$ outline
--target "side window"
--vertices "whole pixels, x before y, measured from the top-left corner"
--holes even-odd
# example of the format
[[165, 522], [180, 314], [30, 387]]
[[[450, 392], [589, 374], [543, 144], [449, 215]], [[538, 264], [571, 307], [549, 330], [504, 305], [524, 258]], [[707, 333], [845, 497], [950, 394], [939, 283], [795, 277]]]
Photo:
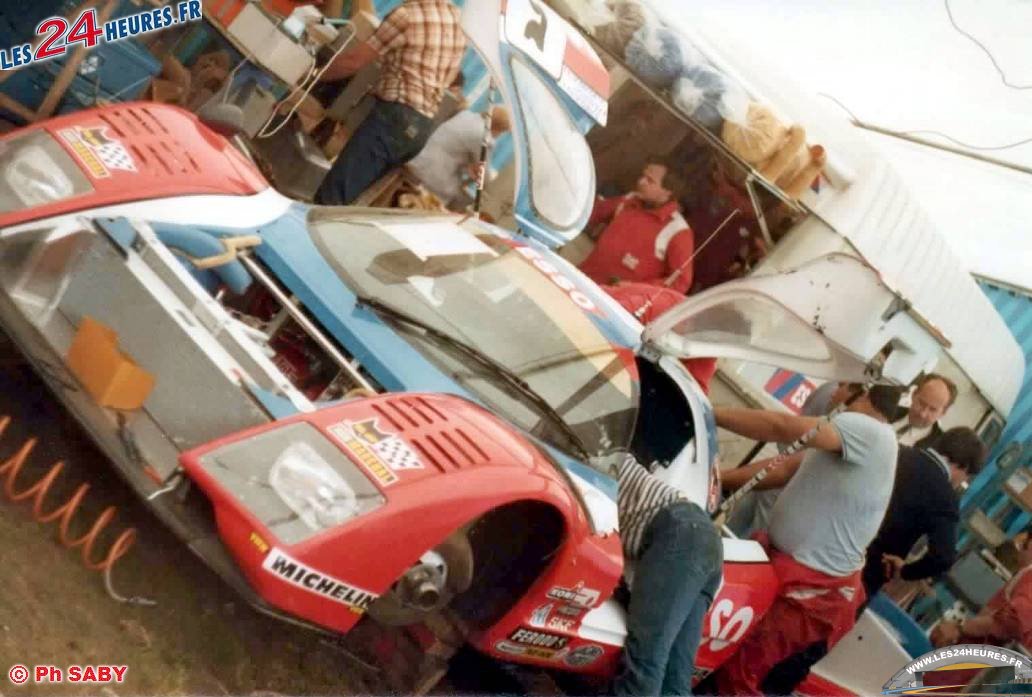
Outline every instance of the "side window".
[[765, 352], [793, 358], [801, 358], [814, 361], [827, 361], [831, 358], [827, 345], [814, 330], [784, 308], [759, 297], [744, 297], [740, 296], [713, 303], [708, 307], [677, 322], [670, 330], [685, 341], [761, 350]]
[[518, 60], [512, 60], [511, 66], [529, 147], [530, 198], [535, 211], [547, 223], [564, 229], [574, 225], [593, 199], [595, 183], [593, 165], [589, 149], [574, 123], [543, 81], [531, 69]]

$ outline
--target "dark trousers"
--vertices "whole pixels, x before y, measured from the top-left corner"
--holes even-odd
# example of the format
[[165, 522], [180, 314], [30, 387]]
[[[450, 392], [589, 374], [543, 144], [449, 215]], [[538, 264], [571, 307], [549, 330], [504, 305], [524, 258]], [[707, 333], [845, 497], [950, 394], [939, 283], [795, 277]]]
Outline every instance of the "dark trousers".
[[624, 650], [622, 671], [613, 685], [614, 694], [641, 697], [691, 694], [695, 657], [701, 637], [703, 619], [719, 587], [722, 574], [722, 541], [708, 515], [692, 502], [677, 502], [660, 511], [645, 531], [642, 553], [636, 565], [627, 618], [628, 634]]
[[374, 108], [350, 138], [315, 194], [315, 203], [323, 205], [347, 205], [354, 201], [362, 192], [392, 169], [405, 163], [417, 155], [426, 143], [431, 131], [431, 119], [410, 107], [396, 102], [388, 102], [377, 99]]

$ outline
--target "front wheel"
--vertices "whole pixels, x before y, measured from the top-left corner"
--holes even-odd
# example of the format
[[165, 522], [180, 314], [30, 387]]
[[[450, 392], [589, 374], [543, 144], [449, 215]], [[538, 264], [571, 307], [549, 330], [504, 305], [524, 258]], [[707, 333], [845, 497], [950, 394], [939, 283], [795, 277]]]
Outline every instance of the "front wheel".
[[390, 590], [369, 606], [368, 613], [371, 618], [380, 624], [393, 627], [410, 625], [422, 622], [429, 616], [446, 608], [455, 596], [467, 590], [472, 583], [474, 566], [473, 551], [465, 528], [456, 531], [439, 545], [423, 554], [418, 562], [408, 569], [393, 585]]

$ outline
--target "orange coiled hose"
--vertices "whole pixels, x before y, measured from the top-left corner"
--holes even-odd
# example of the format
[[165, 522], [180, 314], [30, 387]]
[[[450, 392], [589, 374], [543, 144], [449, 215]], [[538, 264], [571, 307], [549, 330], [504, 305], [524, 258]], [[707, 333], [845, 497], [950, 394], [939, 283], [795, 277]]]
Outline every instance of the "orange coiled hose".
[[[43, 512], [44, 503], [50, 488], [64, 468], [64, 462], [59, 461], [52, 466], [48, 473], [31, 486], [22, 491], [16, 491], [15, 484], [22, 467], [38, 441], [32, 437], [20, 447], [17, 452], [0, 465], [0, 479], [3, 483], [3, 491], [13, 503], [33, 499], [32, 513], [36, 522], [43, 523], [59, 520], [59, 539], [62, 545], [70, 549], [82, 547], [81, 556], [84, 564], [88, 569], [108, 574], [115, 563], [128, 552], [136, 538], [136, 529], [127, 528], [116, 538], [100, 561], [93, 561], [93, 551], [98, 538], [114, 516], [116, 508], [110, 505], [95, 521], [89, 531], [80, 537], [72, 539], [69, 532], [72, 520], [89, 489], [89, 484], [83, 483], [67, 501], [50, 512]], [[0, 438], [11, 421], [10, 416], [2, 416], [0, 420]]]

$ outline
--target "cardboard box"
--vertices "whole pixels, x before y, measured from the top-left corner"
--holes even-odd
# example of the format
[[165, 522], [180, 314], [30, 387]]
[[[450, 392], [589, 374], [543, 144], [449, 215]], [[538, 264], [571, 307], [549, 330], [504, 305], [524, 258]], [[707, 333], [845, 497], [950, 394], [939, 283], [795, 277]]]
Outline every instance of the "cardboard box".
[[354, 13], [351, 18], [356, 32], [355, 41], [360, 42], [365, 41], [373, 35], [380, 24], [380, 20], [374, 12], [362, 10]]
[[340, 154], [352, 132], [342, 124], [336, 123], [332, 134], [323, 145], [322, 149], [323, 153], [328, 160], [332, 162]]
[[[327, 110], [327, 116], [339, 122], [347, 122], [352, 119], [352, 112], [359, 111], [358, 118], [363, 119], [368, 112], [368, 108], [363, 111], [362, 103], [373, 88], [380, 77], [381, 67], [375, 63], [365, 67], [354, 76], [333, 102]], [[357, 127], [357, 123], [350, 122], [353, 127]]]
[[192, 73], [178, 61], [175, 57], [168, 55], [163, 60], [162, 67], [161, 78], [177, 86], [181, 89], [183, 99], [190, 93], [190, 89], [192, 81]]
[[186, 97], [186, 92], [182, 86], [167, 80], [157, 78], [152, 81], [150, 88], [150, 100], [161, 103], [181, 105]]
[[123, 410], [133, 410], [141, 407], [154, 387], [155, 377], [141, 368], [130, 358], [119, 351], [117, 335], [115, 331], [86, 315], [80, 324], [68, 353], [67, 360], [68, 367], [95, 401], [102, 406]]
[[[303, 132], [309, 134], [320, 124], [325, 116], [325, 110], [320, 102], [310, 95], [307, 95], [304, 100], [294, 113], [298, 118]], [[279, 109], [279, 113], [285, 116], [293, 107], [297, 100], [297, 97], [280, 105]]]
[[227, 27], [227, 32], [255, 58], [260, 65], [291, 86], [298, 84], [308, 73], [314, 62], [313, 57], [300, 45], [294, 41], [280, 29], [275, 21], [256, 6], [247, 4]]
[[1027, 511], [1032, 511], [1032, 473], [1028, 468], [1022, 467], [1013, 472], [1004, 485], [1005, 492], [1017, 503]]
[[246, 0], [207, 0], [205, 3], [205, 12], [209, 17], [213, 18], [224, 26], [228, 26], [239, 14], [247, 3]]
[[982, 542], [986, 546], [993, 549], [1004, 543], [1007, 539], [1006, 534], [1000, 527], [981, 510], [977, 509], [967, 518], [967, 525], [971, 530]]

